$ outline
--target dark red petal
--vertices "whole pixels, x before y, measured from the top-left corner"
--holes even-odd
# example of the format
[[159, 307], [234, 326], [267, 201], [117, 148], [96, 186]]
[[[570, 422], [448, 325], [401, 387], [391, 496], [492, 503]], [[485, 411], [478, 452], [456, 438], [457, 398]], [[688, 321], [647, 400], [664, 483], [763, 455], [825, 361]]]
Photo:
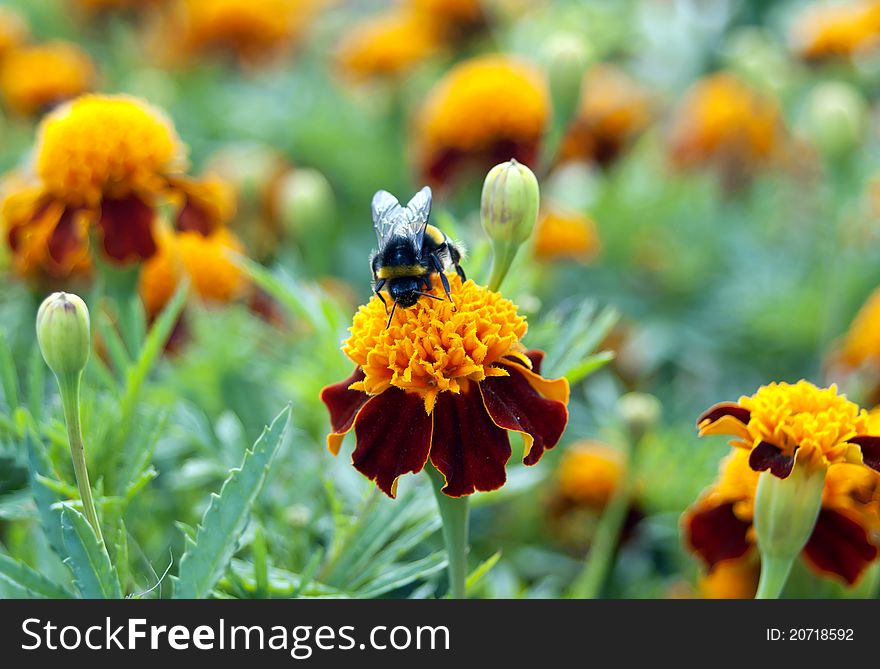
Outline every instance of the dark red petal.
[[771, 473], [779, 478], [784, 479], [790, 475], [794, 464], [794, 457], [783, 453], [782, 449], [768, 442], [762, 441], [751, 452], [749, 458], [749, 465], [755, 471], [765, 471], [769, 469]]
[[704, 422], [713, 423], [725, 416], [730, 416], [744, 424], [748, 424], [750, 420], [750, 411], [732, 402], [724, 402], [712, 406], [697, 419], [697, 426], [700, 427]]
[[431, 416], [426, 412], [423, 399], [415, 393], [408, 393], [397, 388], [391, 388], [368, 400], [358, 413], [354, 424], [357, 444], [351, 460], [356, 469], [375, 482], [381, 490], [391, 497], [395, 497], [397, 477], [409, 472], [418, 473], [427, 461], [431, 446], [432, 424]]
[[684, 528], [687, 543], [703, 560], [710, 569], [722, 561], [741, 557], [748, 551], [751, 545], [747, 538], [750, 524], [736, 516], [733, 510], [733, 502], [723, 505], [689, 513], [685, 518]]
[[48, 250], [51, 257], [57, 264], [63, 264], [68, 256], [81, 248], [83, 241], [76, 226], [77, 211], [66, 209], [61, 216], [47, 242]]
[[850, 439], [848, 443], [852, 443], [860, 446], [864, 464], [877, 471], [880, 471], [880, 437], [874, 436], [860, 436]]
[[349, 390], [349, 386], [356, 382], [363, 381], [364, 375], [360, 367], [357, 367], [351, 376], [341, 382], [325, 387], [320, 394], [321, 399], [328, 408], [332, 432], [328, 437], [328, 448], [337, 455], [342, 438], [351, 428], [359, 411], [370, 398], [365, 392], [354, 390]]
[[135, 195], [130, 195], [124, 198], [115, 200], [107, 199], [102, 202], [99, 224], [103, 233], [104, 251], [108, 257], [121, 263], [148, 258], [156, 253], [156, 245], [152, 230], [155, 213], [151, 207]]
[[189, 198], [188, 198], [177, 216], [176, 229], [182, 232], [189, 231], [197, 232], [204, 236], [208, 236], [217, 227], [208, 213]]
[[431, 449], [431, 462], [445, 476], [446, 484], [442, 490], [447, 496], [460, 497], [478, 491], [488, 491], [500, 488], [506, 481], [505, 465], [512, 455], [507, 432], [496, 425], [488, 414], [476, 384], [471, 384], [458, 395], [447, 392], [439, 394], [434, 411], [434, 434]]
[[557, 444], [565, 429], [568, 418], [568, 412], [565, 404], [560, 401], [545, 399], [538, 392], [517, 369], [515, 365], [501, 365], [511, 376], [486, 378], [480, 385], [485, 407], [495, 424], [502, 429], [520, 431], [534, 440], [522, 461], [527, 465], [533, 465], [538, 462], [545, 450], [552, 448]]
[[823, 508], [820, 512], [812, 534], [804, 550], [804, 554], [810, 564], [819, 571], [838, 575], [850, 585], [855, 584], [859, 577], [878, 555], [878, 549], [870, 541], [866, 530], [857, 523], [846, 516], [834, 510]]

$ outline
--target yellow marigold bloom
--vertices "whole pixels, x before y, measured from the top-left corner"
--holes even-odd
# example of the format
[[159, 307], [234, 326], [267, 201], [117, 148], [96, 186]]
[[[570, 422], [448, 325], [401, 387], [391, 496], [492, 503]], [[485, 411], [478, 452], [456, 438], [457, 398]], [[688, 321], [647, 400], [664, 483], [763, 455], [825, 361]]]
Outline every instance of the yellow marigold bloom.
[[440, 47], [439, 33], [435, 25], [416, 12], [399, 9], [366, 20], [356, 26], [344, 36], [338, 58], [340, 66], [345, 73], [357, 79], [376, 77], [394, 77], [404, 74], [437, 53]]
[[193, 294], [207, 302], [226, 303], [243, 296], [247, 283], [242, 272], [230, 255], [243, 252], [243, 247], [237, 238], [225, 228], [219, 228], [207, 236], [194, 232], [177, 232], [163, 231], [159, 236], [159, 252], [144, 264], [140, 279], [140, 292], [148, 315], [153, 318], [170, 300], [184, 276], [190, 277]]
[[597, 229], [593, 219], [580, 213], [560, 210], [551, 210], [543, 214], [539, 219], [535, 233], [534, 248], [534, 256], [540, 260], [549, 261], [567, 259], [585, 263], [595, 257], [601, 247]]
[[621, 482], [625, 472], [625, 460], [622, 452], [599, 442], [585, 440], [572, 445], [563, 455], [557, 473], [559, 491], [565, 499], [579, 505], [603, 508], [607, 503]]
[[283, 52], [299, 37], [305, 28], [317, 4], [316, 0], [180, 0], [175, 0], [171, 8], [171, 29], [178, 33], [179, 45], [184, 53], [203, 53], [217, 50], [231, 53], [246, 61], [253, 61]]
[[560, 151], [561, 160], [580, 159], [594, 161], [601, 165], [606, 165], [615, 160], [648, 125], [651, 119], [651, 98], [644, 88], [621, 70], [611, 65], [599, 65], [589, 70], [582, 83], [580, 100], [576, 114], [563, 141]]
[[150, 257], [157, 250], [153, 230], [158, 207], [165, 203], [175, 204], [177, 216], [175, 224], [180, 230], [192, 230], [207, 234], [223, 221], [218, 220], [220, 198], [217, 187], [185, 177], [185, 150], [168, 118], [161, 111], [140, 100], [126, 96], [86, 95], [62, 106], [45, 117], [40, 124], [31, 171], [18, 177], [18, 187], [8, 191], [2, 205], [2, 217], [7, 238], [19, 271], [26, 275], [42, 272], [61, 277], [67, 276], [75, 264], [89, 255], [91, 230], [100, 241], [105, 258], [120, 265]]
[[89, 56], [76, 45], [64, 42], [51, 42], [43, 44], [12, 49], [0, 61], [0, 92], [7, 106], [16, 113], [26, 116], [35, 115], [59, 103], [82, 94], [91, 88], [96, 75], [95, 68]]
[[754, 395], [741, 397], [737, 403], [720, 403], [707, 410], [698, 420], [699, 435], [727, 434], [736, 438], [730, 443], [749, 452], [749, 466], [756, 471], [769, 471], [778, 478], [787, 478], [796, 462], [812, 469], [847, 462], [861, 463], [880, 471], [880, 437], [870, 436], [869, 413], [838, 393], [836, 386], [821, 389], [803, 379], [795, 384], [775, 383], [760, 387]]
[[[507, 431], [520, 432], [525, 445], [524, 464], [535, 465], [545, 450], [558, 443], [567, 422], [568, 385], [566, 379], [548, 380], [539, 375], [542, 353], [527, 351], [519, 341], [526, 334], [527, 324], [512, 302], [484, 287], [450, 276], [452, 301], [424, 298], [409, 308], [396, 309], [389, 323], [383, 301], [376, 295], [356, 313], [344, 351], [358, 367], [350, 378], [324, 389], [321, 396], [330, 411], [332, 432], [328, 437], [328, 448], [337, 454], [345, 434], [354, 428], [358, 440], [352, 464], [393, 498], [399, 475], [420, 471], [429, 460], [445, 477], [444, 494], [455, 497], [500, 487], [506, 479], [505, 466], [511, 452]], [[433, 295], [444, 297], [442, 289], [435, 286]]]
[[529, 64], [501, 55], [487, 55], [469, 60], [453, 68], [430, 91], [419, 118], [419, 158], [422, 171], [428, 181], [435, 184], [445, 182], [463, 165], [475, 165], [485, 172], [491, 166], [512, 158], [527, 165], [534, 164], [540, 142], [550, 115], [549, 94], [544, 76]]
[[806, 8], [798, 18], [793, 27], [791, 37], [793, 48], [802, 58], [810, 60], [838, 57], [850, 57], [859, 53], [875, 49], [880, 45], [880, 3], [875, 0], [853, 0], [843, 3], [810, 5]]
[[880, 362], [880, 288], [872, 293], [856, 315], [840, 346], [838, 354], [839, 361], [849, 367], [853, 367]]
[[[803, 551], [803, 556], [810, 567], [819, 572], [835, 575], [852, 586], [864, 571], [878, 556], [875, 536], [880, 520], [877, 509], [880, 502], [880, 475], [874, 471], [858, 465], [843, 463], [829, 466], [822, 493], [821, 509], [813, 531]], [[686, 541], [713, 573], [719, 567], [731, 568], [734, 561], [744, 570], [757, 563], [753, 523], [754, 501], [760, 474], [752, 469], [748, 452], [736, 449], [722, 463], [719, 477], [684, 514], [683, 521]]]
[[699, 589], [705, 599], [752, 599], [755, 595], [759, 578], [760, 566], [757, 559], [744, 559], [740, 560], [726, 560], [719, 563], [710, 571], [700, 578]]
[[718, 73], [701, 80], [687, 93], [674, 118], [670, 136], [670, 151], [673, 162], [681, 168], [692, 168], [715, 163], [734, 184], [748, 175], [750, 170], [768, 163], [779, 156], [784, 146], [784, 135], [781, 115], [776, 101], [760, 95], [732, 74]]
[[28, 39], [30, 31], [27, 23], [23, 16], [17, 11], [5, 6], [0, 6], [0, 58], [9, 50], [22, 44]]

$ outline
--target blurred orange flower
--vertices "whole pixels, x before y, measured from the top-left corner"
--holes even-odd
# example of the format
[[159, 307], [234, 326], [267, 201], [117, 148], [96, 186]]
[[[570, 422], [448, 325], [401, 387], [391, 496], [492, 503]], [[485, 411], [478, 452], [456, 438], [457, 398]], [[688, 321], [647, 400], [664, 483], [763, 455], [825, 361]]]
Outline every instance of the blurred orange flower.
[[742, 183], [757, 168], [768, 165], [780, 155], [785, 146], [785, 134], [779, 107], [775, 100], [760, 94], [732, 74], [718, 73], [702, 79], [689, 90], [674, 117], [669, 138], [669, 148], [672, 161], [681, 168], [695, 168], [711, 164], [720, 169], [726, 184], [731, 185]]
[[615, 160], [648, 125], [651, 119], [651, 97], [642, 86], [617, 67], [605, 64], [592, 67], [582, 81], [580, 102], [574, 118], [564, 138], [560, 151], [560, 160], [588, 160], [605, 166]]
[[454, 67], [430, 91], [418, 119], [418, 159], [425, 180], [434, 185], [448, 182], [462, 167], [472, 166], [484, 172], [494, 165], [512, 158], [527, 165], [534, 166], [540, 142], [550, 117], [550, 103], [546, 80], [540, 72], [527, 63], [503, 55], [489, 55], [472, 59]]
[[93, 84], [96, 76], [94, 65], [88, 55], [76, 45], [65, 42], [49, 42], [44, 44], [11, 48], [0, 60], [0, 92], [7, 106], [13, 111], [24, 116], [36, 115], [59, 103], [79, 95], [89, 90]]
[[829, 4], [808, 5], [798, 17], [792, 29], [791, 40], [795, 52], [804, 59], [811, 60], [839, 57], [847, 58], [876, 49], [880, 46], [880, 3], [876, 0], [852, 0], [848, 2]]
[[718, 563], [700, 578], [699, 589], [703, 597], [709, 599], [753, 599], [756, 593], [760, 572], [760, 566], [757, 554], [739, 559], [725, 560]]
[[541, 261], [571, 260], [586, 263], [595, 257], [601, 247], [597, 229], [593, 219], [581, 213], [555, 209], [543, 213], [538, 222], [534, 236], [534, 256]]
[[223, 222], [217, 217], [223, 215], [217, 184], [199, 182], [185, 177], [185, 148], [165, 114], [148, 103], [128, 96], [86, 95], [69, 102], [47, 115], [40, 124], [31, 167], [14, 175], [2, 204], [2, 223], [18, 271], [27, 277], [42, 273], [60, 278], [88, 261], [92, 233], [98, 238], [105, 259], [117, 264], [127, 264], [148, 258], [156, 252], [154, 224], [160, 204], [176, 204], [175, 226], [207, 234]]
[[436, 25], [419, 13], [402, 9], [396, 9], [366, 20], [357, 25], [344, 36], [338, 56], [340, 66], [344, 73], [356, 79], [365, 79], [375, 77], [394, 77], [404, 74], [438, 52], [441, 46], [440, 35]]
[[565, 451], [560, 461], [557, 472], [558, 493], [566, 500], [577, 505], [589, 506], [600, 509], [604, 508], [623, 479], [626, 467], [625, 458], [621, 451], [596, 441], [584, 440], [574, 444]]
[[28, 24], [24, 17], [17, 11], [8, 7], [0, 6], [0, 58], [11, 48], [20, 46], [26, 42], [30, 33]]
[[[811, 536], [803, 552], [804, 559], [813, 570], [838, 577], [851, 586], [855, 584], [868, 566], [877, 558], [878, 550], [873, 536], [880, 526], [880, 474], [858, 465], [844, 463], [831, 465], [827, 473], [820, 512]], [[723, 461], [719, 477], [683, 515], [683, 526], [687, 545], [703, 560], [711, 575], [718, 568], [730, 571], [732, 562], [740, 562], [742, 570], [746, 571], [756, 563], [755, 538], [752, 522], [754, 511], [754, 500], [759, 474], [751, 468], [748, 451], [736, 449]]]

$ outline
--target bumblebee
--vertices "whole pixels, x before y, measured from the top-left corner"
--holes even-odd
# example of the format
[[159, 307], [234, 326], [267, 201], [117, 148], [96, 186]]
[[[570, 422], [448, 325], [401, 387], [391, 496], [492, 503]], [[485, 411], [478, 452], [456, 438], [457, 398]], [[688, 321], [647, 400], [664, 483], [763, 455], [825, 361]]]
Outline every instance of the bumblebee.
[[450, 286], [446, 272], [454, 269], [462, 280], [466, 280], [465, 274], [460, 265], [463, 251], [439, 229], [429, 223], [432, 200], [432, 190], [427, 186], [421, 189], [404, 208], [393, 195], [383, 190], [377, 191], [372, 200], [372, 218], [378, 241], [378, 250], [373, 253], [371, 260], [374, 293], [380, 298], [388, 311], [388, 305], [381, 291], [385, 289], [393, 302], [388, 321], [388, 326], [398, 305], [405, 308], [415, 305], [420, 297], [443, 300], [429, 292], [433, 289], [432, 278], [435, 273], [439, 276], [447, 298], [451, 301]]

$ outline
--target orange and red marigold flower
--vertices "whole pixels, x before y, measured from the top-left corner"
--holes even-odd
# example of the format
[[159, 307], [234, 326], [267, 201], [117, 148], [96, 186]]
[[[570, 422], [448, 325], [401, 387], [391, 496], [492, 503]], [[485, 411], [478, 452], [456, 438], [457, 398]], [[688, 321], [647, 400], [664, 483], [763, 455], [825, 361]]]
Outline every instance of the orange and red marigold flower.
[[394, 498], [399, 475], [419, 472], [429, 462], [445, 476], [444, 493], [452, 498], [500, 488], [506, 480], [505, 466], [511, 455], [508, 431], [520, 432], [525, 445], [524, 464], [535, 465], [545, 451], [557, 444], [567, 424], [569, 388], [566, 379], [549, 380], [540, 376], [542, 352], [526, 350], [520, 342], [528, 327], [512, 302], [487, 289], [451, 276], [453, 303], [425, 298], [410, 309], [398, 309], [386, 330], [387, 314], [378, 296], [358, 310], [343, 350], [357, 366], [350, 378], [324, 389], [321, 396], [330, 413], [332, 431], [327, 440], [329, 449], [336, 455], [344, 437], [353, 427], [357, 438], [352, 465]]
[[[802, 554], [808, 565], [817, 572], [836, 576], [852, 586], [867, 568], [877, 557], [878, 550], [874, 536], [880, 527], [880, 474], [855, 464], [842, 463], [830, 465], [826, 476], [821, 509], [811, 535]], [[744, 592], [755, 588], [757, 572], [757, 555], [753, 525], [754, 501], [759, 475], [749, 464], [749, 452], [737, 448], [723, 462], [718, 480], [684, 513], [683, 524], [686, 543], [708, 567], [710, 580], [730, 571], [749, 573], [754, 581], [737, 587], [736, 596], [750, 596]], [[711, 596], [732, 596], [726, 589], [722, 592], [712, 589]]]
[[66, 278], [74, 268], [89, 264], [91, 236], [97, 237], [105, 258], [113, 264], [127, 264], [151, 257], [157, 250], [154, 227], [160, 205], [173, 204], [177, 229], [209, 234], [229, 216], [234, 205], [223, 183], [209, 180], [198, 181], [185, 175], [185, 149], [168, 118], [160, 110], [138, 99], [119, 95], [85, 95], [61, 106], [42, 120], [31, 165], [13, 176], [2, 204], [2, 223], [18, 271], [25, 276], [41, 273]]

